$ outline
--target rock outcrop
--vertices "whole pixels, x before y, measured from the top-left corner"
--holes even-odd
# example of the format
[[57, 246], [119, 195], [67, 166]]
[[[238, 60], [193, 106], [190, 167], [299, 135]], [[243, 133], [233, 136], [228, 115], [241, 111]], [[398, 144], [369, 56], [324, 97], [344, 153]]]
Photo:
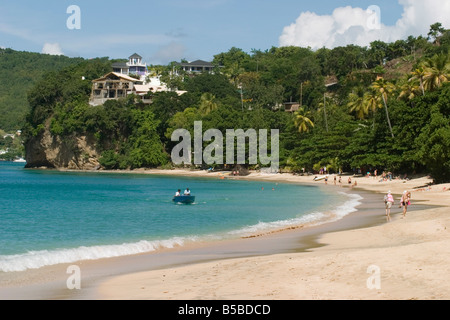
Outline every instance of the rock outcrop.
[[27, 168], [35, 168], [42, 167], [62, 169], [87, 170], [96, 170], [100, 168], [99, 160], [100, 154], [96, 147], [96, 138], [92, 135], [78, 136], [74, 134], [68, 137], [63, 137], [52, 135], [47, 124], [41, 133], [34, 137], [30, 137], [25, 144]]

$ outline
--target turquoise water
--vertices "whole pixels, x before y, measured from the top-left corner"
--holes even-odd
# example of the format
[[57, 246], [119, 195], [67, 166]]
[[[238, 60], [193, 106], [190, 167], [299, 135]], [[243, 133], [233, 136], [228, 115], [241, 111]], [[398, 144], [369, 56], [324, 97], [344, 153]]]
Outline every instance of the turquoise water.
[[[159, 248], [185, 244], [191, 241], [217, 240], [243, 236], [256, 232], [307, 222], [318, 222], [330, 218], [341, 217], [352, 211], [357, 204], [357, 199], [331, 192], [318, 187], [266, 182], [174, 177], [154, 175], [95, 173], [79, 173], [23, 169], [23, 163], [0, 162], [0, 271], [18, 271], [47, 265], [154, 251]], [[191, 205], [174, 204], [171, 199], [177, 189], [184, 190], [188, 186], [196, 197], [196, 202]]]

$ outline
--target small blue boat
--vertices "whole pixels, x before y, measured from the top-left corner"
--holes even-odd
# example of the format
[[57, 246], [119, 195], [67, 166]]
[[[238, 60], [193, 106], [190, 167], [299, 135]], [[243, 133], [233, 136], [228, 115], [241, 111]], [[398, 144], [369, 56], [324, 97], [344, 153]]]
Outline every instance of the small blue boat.
[[182, 195], [178, 196], [174, 196], [173, 198], [173, 202], [177, 203], [188, 204], [192, 204], [195, 200], [195, 196], [187, 195]]

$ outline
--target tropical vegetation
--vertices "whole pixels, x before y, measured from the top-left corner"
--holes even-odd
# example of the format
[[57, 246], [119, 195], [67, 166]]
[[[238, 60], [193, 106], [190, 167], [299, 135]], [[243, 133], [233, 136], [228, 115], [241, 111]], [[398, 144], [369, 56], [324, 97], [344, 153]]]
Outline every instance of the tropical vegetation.
[[[429, 37], [411, 37], [391, 43], [376, 41], [366, 48], [353, 45], [331, 49], [323, 48], [316, 51], [298, 47], [274, 47], [265, 51], [257, 50], [247, 53], [237, 47], [216, 55], [213, 62], [217, 67], [213, 74], [201, 74], [194, 77], [180, 71], [176, 76], [171, 71], [177, 67], [175, 63], [165, 66], [152, 66], [151, 70], [172, 86], [188, 92], [180, 96], [173, 92], [152, 93], [153, 103], [147, 106], [131, 95], [126, 99], [106, 102], [104, 105], [93, 107], [88, 104], [91, 80], [104, 74], [110, 67], [110, 61], [104, 58], [84, 61], [47, 75], [29, 92], [28, 99], [30, 109], [24, 130], [28, 139], [38, 136], [48, 126], [52, 134], [69, 139], [75, 135], [92, 134], [102, 154], [100, 162], [107, 169], [170, 166], [170, 153], [177, 141], [171, 141], [172, 132], [180, 127], [193, 132], [194, 121], [202, 121], [204, 131], [215, 127], [223, 132], [227, 129], [280, 129], [280, 161], [282, 170], [294, 172], [313, 171], [325, 166], [335, 172], [391, 171], [398, 175], [429, 174], [437, 181], [450, 181], [450, 104], [449, 65], [450, 31], [435, 23], [431, 28]], [[294, 112], [285, 112], [285, 102], [298, 102], [299, 108]]]
[[60, 70], [68, 66], [80, 63], [84, 59], [78, 58], [71, 58], [64, 56], [59, 56], [27, 52], [16, 51], [8, 48], [0, 48], [0, 125], [0, 129], [10, 132], [15, 132], [23, 127], [25, 116], [29, 110], [27, 99], [27, 93], [47, 72]]

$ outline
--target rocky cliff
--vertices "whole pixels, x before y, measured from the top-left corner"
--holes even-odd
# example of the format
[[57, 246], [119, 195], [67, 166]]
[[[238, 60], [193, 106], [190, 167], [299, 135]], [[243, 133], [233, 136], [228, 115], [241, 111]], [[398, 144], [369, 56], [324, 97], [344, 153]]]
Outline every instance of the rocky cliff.
[[46, 125], [44, 130], [36, 136], [28, 139], [25, 144], [27, 168], [33, 168], [42, 167], [62, 169], [89, 170], [95, 170], [100, 168], [99, 159], [100, 155], [95, 145], [95, 139], [92, 135], [84, 136], [78, 136], [74, 135], [67, 137], [53, 136], [49, 129], [49, 125]]

